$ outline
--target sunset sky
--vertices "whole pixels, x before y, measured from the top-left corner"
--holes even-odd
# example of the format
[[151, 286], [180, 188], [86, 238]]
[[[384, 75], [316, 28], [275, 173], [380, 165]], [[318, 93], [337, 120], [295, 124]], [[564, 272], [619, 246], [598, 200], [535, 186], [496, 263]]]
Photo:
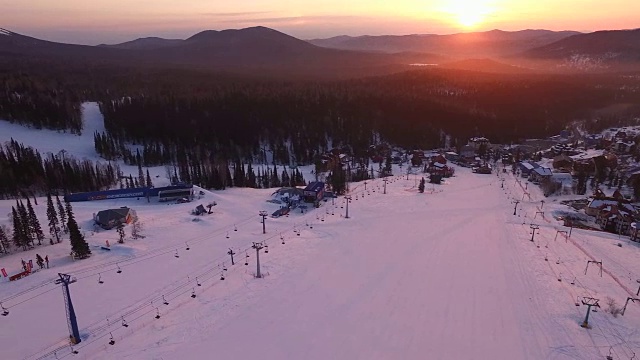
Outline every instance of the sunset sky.
[[498, 29], [506, 30], [537, 29], [590, 31], [605, 29], [626, 29], [640, 27], [640, 0], [502, 0], [339, 0], [180, 0], [58, 0], [0, 0], [0, 27], [28, 35], [50, 40], [84, 44], [115, 43], [147, 36], [159, 36], [169, 38], [184, 38], [206, 29], [240, 28], [261, 25], [273, 28], [303, 39], [343, 35], [363, 35], [433, 33], [441, 34]]

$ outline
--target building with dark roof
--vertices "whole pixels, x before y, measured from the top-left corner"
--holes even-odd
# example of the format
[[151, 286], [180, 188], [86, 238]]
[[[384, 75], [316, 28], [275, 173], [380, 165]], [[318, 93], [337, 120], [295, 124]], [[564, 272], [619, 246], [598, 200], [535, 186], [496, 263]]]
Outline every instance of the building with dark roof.
[[103, 210], [94, 215], [94, 220], [96, 224], [107, 230], [111, 229], [115, 227], [119, 224], [127, 224], [132, 222], [135, 216], [135, 212], [131, 209], [127, 207], [120, 208]]

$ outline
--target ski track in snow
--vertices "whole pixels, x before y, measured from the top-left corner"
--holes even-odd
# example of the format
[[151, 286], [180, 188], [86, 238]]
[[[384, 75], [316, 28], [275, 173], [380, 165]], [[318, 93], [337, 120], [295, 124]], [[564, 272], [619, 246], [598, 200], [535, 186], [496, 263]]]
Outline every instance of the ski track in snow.
[[[42, 283], [45, 293], [22, 304], [18, 304], [40, 290], [4, 303], [11, 313], [0, 319], [0, 345], [5, 359], [37, 358], [57, 348], [59, 358], [100, 359], [196, 359], [204, 358], [333, 359], [601, 359], [613, 348], [614, 359], [629, 359], [640, 347], [640, 306], [630, 303], [625, 315], [615, 318], [605, 312], [607, 296], [622, 304], [640, 273], [640, 247], [611, 235], [574, 229], [572, 240], [597, 260], [622, 283], [590, 267], [585, 276], [586, 254], [555, 231], [564, 228], [547, 214], [547, 221], [532, 216], [543, 198], [537, 189], [529, 189], [532, 199], [520, 204], [519, 216], [513, 216], [512, 199], [522, 199], [524, 189], [507, 173], [503, 189], [497, 176], [472, 174], [468, 169], [458, 168], [457, 175], [431, 193], [417, 194], [414, 180], [396, 176], [382, 195], [382, 180], [369, 181], [366, 192], [361, 184], [352, 184], [359, 197], [349, 204], [350, 219], [344, 219], [344, 198], [324, 203], [319, 208], [277, 219], [267, 218], [267, 235], [263, 235], [258, 210], [274, 211], [279, 206], [265, 202], [273, 190], [233, 189], [206, 193], [197, 203], [218, 202], [213, 213], [194, 223], [189, 211], [195, 204], [162, 205], [135, 199], [74, 203], [75, 213], [91, 245], [114, 244], [111, 253], [96, 249], [90, 260], [68, 261], [68, 243], [38, 248], [0, 258], [0, 267], [17, 270], [21, 257], [32, 258], [36, 252], [50, 255], [53, 266], [14, 283], [0, 283], [0, 300]], [[91, 214], [105, 207], [134, 206], [145, 225], [146, 238], [115, 245], [115, 232], [90, 232]], [[82, 137], [54, 133], [36, 137], [33, 132], [0, 122], [2, 129], [10, 129], [16, 140], [55, 150], [65, 138], [79, 140], [69, 153], [93, 158], [93, 130], [99, 130], [99, 121], [88, 125]], [[59, 272], [77, 273], [79, 281], [70, 287], [83, 339], [75, 348], [79, 354], [71, 356], [64, 340], [68, 333], [60, 289], [48, 283]], [[598, 297], [603, 308], [590, 315], [591, 330], [580, 328], [587, 307], [574, 305], [578, 296]], [[250, 251], [247, 267], [242, 249], [268, 238], [269, 253], [260, 252], [263, 279], [255, 279], [255, 251]], [[84, 104], [85, 118], [101, 119], [91, 104]], [[226, 253], [229, 247], [236, 249], [236, 265], [231, 266]], [[532, 244], [529, 223], [541, 224]], [[0, 211], [7, 213], [14, 201], [0, 201]], [[41, 198], [36, 209], [43, 223], [45, 203]], [[193, 276], [212, 269], [197, 285]], [[549, 212], [562, 206], [548, 201], [545, 211]], [[121, 315], [126, 313], [128, 328], [120, 326]], [[84, 136], [90, 136], [91, 144], [77, 145]], [[115, 274], [117, 260], [124, 273]], [[169, 306], [158, 299], [166, 293]], [[111, 334], [117, 343], [108, 346]], [[105, 284], [97, 284], [98, 273]]]

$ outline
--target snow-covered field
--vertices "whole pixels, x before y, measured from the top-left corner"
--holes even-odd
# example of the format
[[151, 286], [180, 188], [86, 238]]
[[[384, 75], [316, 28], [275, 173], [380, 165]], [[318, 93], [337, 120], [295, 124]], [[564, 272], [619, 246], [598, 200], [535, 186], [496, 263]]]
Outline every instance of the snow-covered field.
[[[10, 315], [0, 318], [0, 347], [3, 359], [37, 358], [126, 359], [427, 359], [603, 359], [611, 352], [612, 359], [629, 359], [640, 350], [640, 303], [630, 303], [624, 316], [614, 317], [606, 312], [608, 296], [621, 305], [638, 290], [640, 246], [613, 235], [576, 230], [568, 240], [556, 230], [566, 230], [548, 214], [560, 207], [531, 188], [514, 217], [513, 199], [523, 200], [524, 189], [511, 175], [505, 174], [504, 189], [498, 176], [473, 174], [466, 168], [457, 168], [455, 177], [436, 187], [428, 185], [424, 195], [417, 192], [414, 177], [394, 177], [383, 194], [382, 179], [351, 185], [352, 197], [347, 220], [344, 197], [323, 203], [321, 208], [266, 221], [267, 234], [263, 234], [258, 210], [275, 211], [279, 206], [267, 202], [273, 190], [233, 189], [208, 193], [194, 203], [166, 205], [131, 199], [73, 203], [76, 216], [91, 245], [99, 246], [110, 240], [112, 251], [92, 247], [93, 257], [73, 263], [69, 258], [69, 242], [0, 257], [0, 266], [15, 274], [20, 268], [20, 259], [34, 258], [36, 252], [51, 259], [51, 267], [17, 281], [0, 283], [0, 298]], [[115, 231], [92, 232], [91, 215], [102, 209], [127, 205], [135, 209], [144, 224], [144, 238], [117, 244]], [[61, 286], [51, 283], [60, 271], [78, 278], [70, 287], [83, 341], [70, 348]], [[599, 298], [602, 308], [590, 315], [591, 330], [580, 327], [588, 308], [575, 303], [583, 296]], [[218, 202], [211, 215], [196, 218], [188, 213], [198, 203]], [[256, 278], [256, 252], [250, 245], [265, 240], [269, 251], [260, 250], [262, 278]], [[585, 273], [587, 260], [603, 260], [603, 275], [592, 264]], [[44, 224], [46, 206], [42, 198], [35, 209]], [[7, 213], [14, 201], [0, 201], [0, 213]], [[531, 243], [530, 223], [541, 225]], [[234, 249], [236, 265], [231, 265], [228, 249]], [[28, 144], [36, 139], [33, 134], [20, 140]]]

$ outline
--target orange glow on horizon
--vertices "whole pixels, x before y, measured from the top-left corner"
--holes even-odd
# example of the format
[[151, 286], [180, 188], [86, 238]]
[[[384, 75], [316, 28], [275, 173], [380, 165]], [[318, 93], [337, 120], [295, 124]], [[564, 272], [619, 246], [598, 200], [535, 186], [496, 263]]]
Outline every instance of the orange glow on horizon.
[[640, 1], [636, 0], [465, 0], [397, 0], [392, 2], [381, 0], [297, 0], [251, 0], [214, 2], [202, 0], [184, 0], [180, 2], [169, 0], [158, 0], [151, 2], [147, 0], [97, 0], [93, 1], [67, 0], [60, 2], [45, 0], [0, 1], [3, 11], [3, 22], [0, 26], [24, 34], [51, 40], [91, 44], [120, 42], [146, 36], [157, 36], [173, 38], [185, 38], [205, 29], [217, 30], [258, 26], [266, 26], [303, 39], [327, 37], [339, 35], [354, 35], [447, 34], [461, 32], [499, 29], [508, 31], [534, 29], [590, 31], [609, 29], [627, 29], [640, 27]]
[[443, 13], [459, 26], [465, 29], [471, 29], [480, 25], [492, 14], [497, 10], [488, 0], [449, 0], [442, 8]]

